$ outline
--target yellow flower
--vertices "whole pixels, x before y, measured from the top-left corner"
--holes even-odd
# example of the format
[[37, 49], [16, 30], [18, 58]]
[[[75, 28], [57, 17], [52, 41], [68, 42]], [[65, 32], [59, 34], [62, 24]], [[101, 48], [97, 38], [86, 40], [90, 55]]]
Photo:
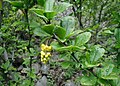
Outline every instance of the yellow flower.
[[39, 53], [41, 53], [41, 62], [45, 64], [49, 61], [51, 54], [52, 53], [48, 52], [52, 50], [52, 47], [44, 44], [41, 44], [41, 50], [43, 50]]
[[41, 46], [41, 50], [44, 51], [46, 47], [46, 45], [42, 44]]
[[41, 59], [42, 58], [45, 56], [41, 55]]
[[46, 50], [49, 51], [53, 50], [52, 49], [51, 45], [50, 47], [49, 45]]
[[44, 44], [41, 45], [41, 50], [44, 51], [51, 51], [52, 49], [52, 47]]
[[41, 51], [41, 55], [44, 56], [45, 56], [45, 52], [43, 51]]
[[46, 53], [45, 57], [47, 58], [48, 56]]
[[51, 56], [50, 52], [47, 52], [47, 55], [50, 56]]
[[46, 61], [48, 59], [45, 58], [42, 60]]
[[43, 61], [44, 64], [48, 63], [46, 62], [48, 61]]
[[49, 61], [50, 58], [49, 57], [45, 58]]
[[41, 59], [42, 63], [44, 61], [42, 57]]

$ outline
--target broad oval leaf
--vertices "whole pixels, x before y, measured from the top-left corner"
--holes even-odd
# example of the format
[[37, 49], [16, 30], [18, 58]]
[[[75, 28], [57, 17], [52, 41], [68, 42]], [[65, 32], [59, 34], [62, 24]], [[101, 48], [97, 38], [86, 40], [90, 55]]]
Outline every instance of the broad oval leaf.
[[40, 29], [42, 28], [36, 28], [34, 31], [34, 33], [35, 35], [43, 37], [50, 36], [50, 34], [49, 34], [44, 31]]
[[52, 48], [56, 50], [61, 47], [63, 46], [61, 45], [57, 42], [52, 42], [51, 44]]
[[36, 15], [42, 19], [46, 20], [47, 21], [48, 21], [47, 17], [44, 16], [44, 10], [35, 8], [31, 8], [30, 11], [34, 12], [35, 16]]
[[72, 6], [72, 4], [64, 2], [58, 2], [58, 4], [54, 6], [54, 11], [58, 13], [60, 13], [66, 10], [67, 10], [68, 7]]
[[66, 34], [66, 30], [63, 28], [59, 26], [56, 26], [55, 30], [54, 31], [55, 35], [60, 39], [65, 39]]
[[0, 47], [0, 55], [3, 53], [4, 49], [3, 47]]
[[54, 25], [50, 24], [43, 26], [41, 29], [47, 33], [51, 35], [53, 35]]
[[66, 46], [61, 45], [57, 42], [52, 42], [51, 45], [53, 48], [54, 49], [58, 51], [63, 51], [61, 52], [66, 51], [78, 51], [84, 49], [84, 47], [72, 46], [74, 45]]
[[67, 36], [72, 33], [75, 28], [75, 21], [73, 17], [69, 16], [65, 17], [64, 17], [61, 22], [61, 26], [65, 28], [66, 30], [66, 36]]
[[42, 6], [46, 5], [45, 4], [45, 1], [47, 0], [37, 0], [38, 4]]
[[91, 86], [92, 84], [92, 86], [96, 84], [97, 78], [96, 77], [92, 75], [88, 76], [87, 77], [86, 75], [82, 77], [80, 81], [82, 85], [89, 86]]
[[23, 8], [24, 7], [24, 3], [21, 1], [9, 1], [11, 5], [13, 5], [15, 7], [19, 8]]
[[76, 51], [82, 49], [80, 47], [71, 45], [70, 46], [66, 46], [55, 49], [58, 51]]
[[75, 45], [80, 46], [84, 45], [86, 43], [90, 40], [91, 34], [90, 32], [86, 32], [84, 33], [83, 33], [77, 36], [75, 41]]
[[52, 17], [54, 17], [56, 13], [54, 12], [44, 12], [44, 16], [48, 19], [50, 20], [54, 18]]
[[117, 42], [116, 47], [116, 48], [120, 48], [120, 28], [116, 28], [118, 29], [115, 29], [115, 37]]
[[117, 75], [113, 73], [107, 76], [102, 76], [103, 79], [110, 80], [118, 79], [119, 78], [118, 75]]
[[82, 68], [87, 68], [96, 67], [101, 65], [101, 63], [92, 64], [87, 62], [86, 60], [84, 64], [82, 64]]
[[114, 66], [113, 64], [105, 64], [105, 67], [103, 69], [105, 77], [106, 76], [111, 74], [113, 70]]
[[45, 5], [45, 12], [53, 12], [53, 8], [55, 0], [46, 0]]
[[95, 62], [104, 55], [105, 51], [104, 48], [100, 48], [100, 47], [96, 45], [94, 46], [93, 47], [90, 53], [90, 58], [89, 56], [90, 59], [91, 64], [93, 62]]
[[71, 63], [69, 62], [62, 62], [61, 65], [63, 69], [68, 69], [70, 67]]
[[66, 36], [67, 39], [71, 37], [71, 36], [75, 36], [84, 31], [80, 30], [74, 30], [76, 31], [72, 31], [69, 35]]

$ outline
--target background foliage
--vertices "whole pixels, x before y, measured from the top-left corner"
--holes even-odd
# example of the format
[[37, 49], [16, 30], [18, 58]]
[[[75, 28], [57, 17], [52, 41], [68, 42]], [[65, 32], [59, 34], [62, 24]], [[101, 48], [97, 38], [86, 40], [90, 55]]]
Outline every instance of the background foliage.
[[[99, 86], [97, 85], [104, 86], [120, 86], [120, 0], [0, 0], [0, 86]], [[45, 65], [41, 60], [41, 44], [52, 46], [52, 52], [51, 50], [52, 55], [49, 60]]]

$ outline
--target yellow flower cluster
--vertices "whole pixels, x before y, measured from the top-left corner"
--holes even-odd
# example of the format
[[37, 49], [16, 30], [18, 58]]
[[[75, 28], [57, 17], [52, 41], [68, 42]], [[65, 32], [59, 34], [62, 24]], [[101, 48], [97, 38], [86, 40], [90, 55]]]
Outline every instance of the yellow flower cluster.
[[50, 51], [52, 50], [52, 47], [47, 45], [42, 44], [41, 46], [41, 50], [43, 50], [39, 53], [41, 53], [41, 62], [45, 64], [49, 61], [51, 55]]

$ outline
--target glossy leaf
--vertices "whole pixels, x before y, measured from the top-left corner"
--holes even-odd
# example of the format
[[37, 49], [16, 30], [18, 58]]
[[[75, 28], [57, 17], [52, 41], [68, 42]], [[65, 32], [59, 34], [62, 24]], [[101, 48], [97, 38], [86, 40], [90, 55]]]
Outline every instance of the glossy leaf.
[[73, 5], [65, 2], [59, 2], [58, 4], [54, 6], [54, 11], [58, 13], [60, 13], [66, 10], [67, 10], [68, 6], [69, 7]]
[[39, 28], [40, 26], [41, 25], [37, 22], [35, 21], [31, 21], [33, 22], [30, 22], [30, 27], [35, 28]]
[[69, 46], [61, 47], [56, 49], [56, 50], [61, 51], [76, 51], [82, 49], [80, 47], [71, 45]]
[[115, 37], [117, 42], [116, 47], [116, 48], [120, 48], [120, 28], [116, 28], [118, 29], [115, 29]]
[[110, 86], [110, 82], [109, 84], [108, 81], [104, 79], [100, 79], [100, 77], [97, 82], [102, 86]]
[[50, 20], [54, 18], [52, 17], [54, 17], [56, 13], [54, 12], [44, 12], [44, 16], [48, 19]]
[[5, 69], [6, 71], [8, 69], [10, 65], [10, 61], [8, 60], [4, 63], [2, 63], [1, 68]]
[[93, 62], [95, 62], [104, 55], [105, 51], [104, 49], [99, 47], [99, 45], [98, 47], [97, 45], [93, 47], [90, 53], [90, 60], [91, 64]]
[[80, 30], [74, 30], [76, 31], [72, 31], [69, 35], [66, 36], [67, 39], [71, 37], [71, 36], [75, 36], [84, 31]]
[[37, 0], [38, 4], [42, 6], [46, 5], [45, 4], [45, 1], [47, 0]]
[[52, 48], [56, 50], [64, 45], [61, 45], [57, 42], [52, 42], [51, 44]]
[[49, 24], [44, 26], [41, 28], [41, 29], [47, 33], [51, 35], [53, 34], [54, 26], [55, 25]]
[[64, 17], [61, 22], [61, 26], [65, 28], [66, 30], [66, 36], [67, 36], [72, 33], [75, 28], [75, 21], [73, 17], [69, 16], [65, 17]]
[[96, 77], [92, 75], [88, 76], [85, 75], [84, 77], [83, 75], [80, 81], [82, 85], [88, 86], [95, 85], [97, 80], [97, 78]]
[[83, 33], [77, 36], [75, 41], [75, 45], [80, 46], [84, 45], [86, 43], [90, 40], [91, 34], [90, 32], [86, 32], [84, 33]]
[[69, 68], [71, 63], [69, 62], [62, 62], [61, 65], [63, 69], [65, 69]]
[[53, 12], [53, 8], [55, 0], [46, 0], [45, 5], [45, 12]]
[[112, 85], [115, 86], [120, 86], [120, 78], [113, 80]]
[[87, 68], [96, 67], [100, 65], [100, 63], [95, 63], [97, 64], [88, 63], [86, 60], [84, 64], [82, 64], [82, 68]]
[[58, 51], [77, 51], [85, 49], [83, 48], [85, 47], [72, 46], [74, 45], [65, 46], [61, 45], [57, 42], [52, 42], [51, 45], [53, 48], [54, 49]]
[[0, 47], [0, 55], [3, 53], [4, 49], [3, 47]]
[[114, 74], [111, 74], [107, 76], [104, 76], [101, 78], [109, 80], [115, 79], [118, 79], [118, 75], [117, 75], [113, 73]]
[[101, 68], [97, 68], [95, 69], [96, 73], [100, 78], [108, 80], [108, 79], [112, 80], [110, 79], [118, 79], [118, 77], [117, 73], [113, 71], [115, 66], [113, 64], [109, 63], [110, 64], [106, 63], [102, 65], [104, 66]]
[[13, 5], [15, 7], [19, 8], [23, 8], [24, 4], [22, 1], [9, 1], [11, 5]]
[[34, 31], [34, 33], [35, 35], [43, 37], [50, 36], [49, 34], [42, 30], [40, 29], [42, 28], [36, 28]]
[[44, 16], [44, 10], [41, 9], [31, 8], [30, 11], [33, 11], [35, 15], [36, 15], [42, 19], [46, 20], [47, 21], [48, 20], [47, 17]]
[[60, 39], [65, 39], [66, 34], [66, 30], [63, 28], [59, 26], [56, 26], [55, 30], [54, 31], [55, 35]]
[[0, 10], [2, 10], [3, 2], [4, 1], [0, 0]]

